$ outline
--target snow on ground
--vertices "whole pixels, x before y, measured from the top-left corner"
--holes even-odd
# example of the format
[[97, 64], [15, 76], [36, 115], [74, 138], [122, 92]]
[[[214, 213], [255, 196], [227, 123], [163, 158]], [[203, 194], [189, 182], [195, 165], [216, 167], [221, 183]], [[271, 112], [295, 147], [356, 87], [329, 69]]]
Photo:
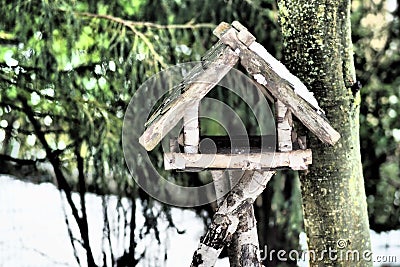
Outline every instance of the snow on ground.
[[[36, 185], [15, 180], [7, 176], [0, 176], [0, 267], [64, 267], [68, 266], [73, 267], [78, 266], [74, 257], [65, 222], [64, 209], [68, 212], [69, 206], [63, 207], [62, 196], [52, 184], [46, 184]], [[172, 267], [189, 266], [193, 254], [204, 231], [202, 221], [192, 211], [172, 208], [172, 217], [179, 230], [186, 230], [184, 235], [179, 234], [173, 229], [169, 229], [165, 219], [159, 217], [159, 223], [161, 245], [158, 244], [153, 235], [149, 235], [139, 242], [137, 248], [139, 253], [146, 249], [146, 259], [138, 267], [154, 266], [159, 267]], [[100, 263], [102, 259], [101, 252], [103, 242], [101, 234], [103, 230], [102, 198], [92, 194], [87, 194], [87, 205], [91, 244], [96, 262]], [[375, 255], [397, 255], [397, 264], [400, 264], [400, 231], [393, 231], [379, 235], [371, 230], [372, 245]], [[122, 252], [126, 245], [123, 236], [123, 227], [113, 233], [113, 251]], [[108, 196], [109, 207], [108, 212], [110, 218], [114, 218], [117, 210], [117, 198], [113, 196]], [[138, 227], [137, 232], [144, 222], [139, 201], [137, 203], [136, 222]], [[229, 266], [227, 258], [217, 261], [216, 267]], [[71, 221], [72, 230], [76, 233], [77, 227]], [[111, 224], [118, 228], [118, 222], [112, 219]], [[128, 207], [128, 201], [124, 200], [121, 205]], [[78, 204], [78, 195], [74, 194], [74, 199]], [[165, 251], [167, 251], [167, 259], [164, 263]], [[375, 263], [376, 267], [382, 264]], [[85, 253], [81, 249], [79, 253]]]
[[[7, 176], [0, 176], [0, 267], [39, 267], [78, 266], [74, 257], [66, 226], [61, 193], [51, 184], [44, 184], [36, 185], [15, 180]], [[161, 246], [151, 234], [139, 242], [137, 248], [139, 254], [146, 248], [146, 260], [138, 267], [157, 266], [175, 267], [184, 266], [189, 266], [194, 252], [203, 233], [203, 224], [193, 211], [173, 208], [172, 213], [174, 222], [179, 230], [186, 230], [185, 234], [179, 234], [173, 229], [168, 229], [166, 221], [159, 223]], [[102, 259], [101, 254], [103, 222], [102, 205], [101, 197], [91, 194], [87, 194], [87, 205], [91, 244], [96, 262], [100, 263]], [[108, 199], [110, 207], [108, 213], [110, 218], [115, 217], [117, 198], [111, 195]], [[121, 236], [115, 234], [113, 250], [122, 252], [124, 246]], [[139, 227], [145, 222], [141, 212], [140, 202], [137, 202], [136, 222]], [[74, 232], [78, 231], [71, 218], [70, 222]], [[222, 267], [226, 261], [221, 259], [216, 266]], [[166, 262], [163, 261], [166, 247], [168, 257]], [[74, 194], [74, 201], [78, 203], [78, 195]], [[69, 215], [69, 207], [65, 206], [65, 209]], [[127, 206], [129, 201], [125, 201], [122, 205]], [[115, 225], [117, 221], [111, 221], [111, 225]], [[120, 231], [120, 235], [124, 232]]]

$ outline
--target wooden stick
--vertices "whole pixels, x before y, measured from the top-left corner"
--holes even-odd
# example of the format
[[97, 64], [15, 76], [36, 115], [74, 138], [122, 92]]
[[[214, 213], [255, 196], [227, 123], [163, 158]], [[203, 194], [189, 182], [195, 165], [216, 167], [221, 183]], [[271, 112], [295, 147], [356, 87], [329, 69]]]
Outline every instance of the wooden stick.
[[179, 150], [179, 146], [178, 139], [176, 138], [172, 138], [168, 141], [170, 141], [170, 152], [178, 153], [180, 152]]

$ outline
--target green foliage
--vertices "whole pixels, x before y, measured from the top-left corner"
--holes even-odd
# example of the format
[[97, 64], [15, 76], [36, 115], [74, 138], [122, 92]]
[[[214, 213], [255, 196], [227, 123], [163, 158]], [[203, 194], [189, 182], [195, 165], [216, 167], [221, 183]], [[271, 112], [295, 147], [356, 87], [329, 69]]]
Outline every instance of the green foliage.
[[353, 36], [355, 48], [355, 61], [358, 78], [364, 86], [361, 90], [362, 97], [360, 123], [361, 152], [367, 193], [371, 228], [377, 231], [391, 230], [399, 228], [400, 208], [399, 198], [400, 190], [400, 176], [398, 168], [400, 164], [400, 123], [399, 119], [400, 109], [400, 87], [399, 70], [400, 56], [398, 52], [400, 47], [399, 30], [399, 7], [389, 6], [390, 1], [378, 1], [372, 2], [354, 1], [352, 23], [357, 26], [353, 27]]

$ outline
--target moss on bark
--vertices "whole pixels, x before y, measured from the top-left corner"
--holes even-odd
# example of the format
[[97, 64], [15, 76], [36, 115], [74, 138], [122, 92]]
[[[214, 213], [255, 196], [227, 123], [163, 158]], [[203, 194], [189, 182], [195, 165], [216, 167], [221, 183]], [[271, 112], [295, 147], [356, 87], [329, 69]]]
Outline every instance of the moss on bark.
[[342, 137], [334, 147], [324, 145], [309, 133], [309, 146], [313, 151], [313, 163], [308, 172], [301, 175], [301, 183], [303, 202], [305, 228], [308, 238], [309, 250], [315, 252], [315, 257], [310, 253], [310, 266], [372, 266], [368, 253], [370, 249], [369, 226], [361, 162], [359, 139], [359, 94], [353, 95], [349, 87], [355, 82], [354, 66], [352, 52], [350, 14], [350, 1], [282, 0], [278, 2], [279, 7], [284, 46], [284, 60], [289, 69], [302, 80], [315, 95], [321, 106], [326, 112], [327, 118]]

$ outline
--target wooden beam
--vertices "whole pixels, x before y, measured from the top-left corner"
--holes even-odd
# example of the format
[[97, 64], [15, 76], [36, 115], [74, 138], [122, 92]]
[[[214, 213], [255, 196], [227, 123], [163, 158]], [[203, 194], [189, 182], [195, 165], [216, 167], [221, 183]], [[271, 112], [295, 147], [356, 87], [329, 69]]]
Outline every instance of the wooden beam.
[[[333, 145], [340, 139], [340, 135], [321, 114], [324, 113], [318, 107], [318, 103], [313, 103], [314, 108], [294, 91], [303, 92], [305, 87], [303, 83], [291, 73], [289, 81], [285, 76], [288, 72], [284, 65], [271, 56], [266, 50], [258, 51], [261, 45], [254, 46], [255, 42], [249, 46], [238, 39], [238, 31], [233, 28], [228, 28], [225, 24], [224, 31], [217, 32], [221, 41], [226, 44], [239, 53], [241, 63], [252, 77], [261, 85], [267, 88], [274, 97], [279, 100], [312, 132], [323, 142], [328, 144]], [[281, 74], [279, 70], [285, 70]]]
[[275, 152], [243, 154], [198, 154], [176, 153], [164, 153], [164, 166], [166, 170], [179, 169], [177, 170], [204, 169], [231, 169], [250, 170], [273, 169], [284, 167], [288, 167], [294, 170], [306, 170], [308, 165], [312, 163], [312, 153], [310, 149], [298, 150], [287, 152]]
[[234, 21], [233, 20], [232, 25], [238, 32], [237, 36], [240, 41], [247, 47], [251, 45], [256, 39], [248, 30], [247, 28], [243, 26], [240, 22], [236, 21]]
[[203, 98], [229, 71], [238, 61], [238, 55], [227, 46], [219, 44], [208, 52], [204, 62], [195, 67], [196, 73], [190, 75], [190, 79], [184, 79], [183, 84], [187, 84], [183, 91], [184, 92], [157, 111], [156, 115], [151, 116], [151, 122], [148, 127], [139, 139], [139, 143], [148, 151], [152, 150], [179, 121], [183, 117], [185, 109], [195, 104]]

